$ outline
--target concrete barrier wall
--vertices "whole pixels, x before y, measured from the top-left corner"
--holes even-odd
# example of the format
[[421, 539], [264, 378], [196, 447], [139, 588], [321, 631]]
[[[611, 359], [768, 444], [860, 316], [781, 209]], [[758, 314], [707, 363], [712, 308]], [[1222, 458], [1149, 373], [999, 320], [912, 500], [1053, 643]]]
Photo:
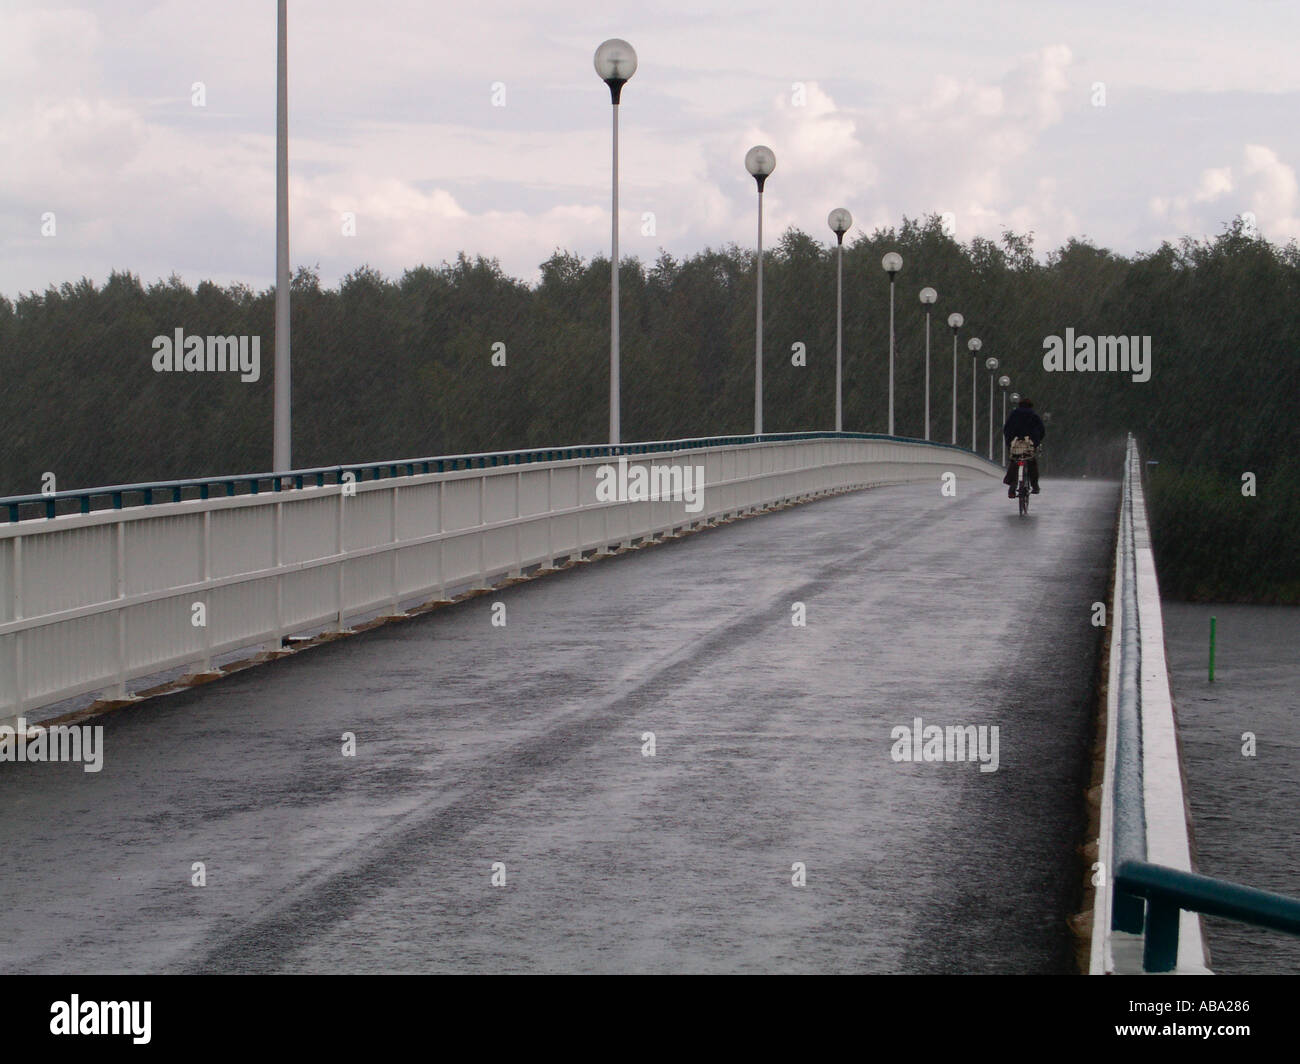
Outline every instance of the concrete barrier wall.
[[[1102, 880], [1096, 887], [1089, 973], [1094, 974], [1141, 974], [1143, 935], [1112, 929], [1115, 922], [1113, 888], [1115, 869], [1126, 860], [1146, 861], [1182, 871], [1192, 872], [1189, 821], [1165, 649], [1160, 600], [1141, 478], [1141, 465], [1136, 443], [1130, 435], [1127, 448], [1112, 598], [1105, 767], [1102, 788], [1098, 857]], [[1200, 915], [1185, 910], [1180, 913], [1177, 974], [1208, 974]]]
[[654, 453], [625, 455], [629, 479], [652, 467], [701, 470], [703, 487], [698, 509], [689, 498], [639, 500], [598, 498], [598, 484], [619, 478], [619, 458], [594, 457], [402, 476], [369, 482], [308, 486], [262, 494], [187, 500], [0, 524], [0, 720], [88, 692], [124, 698], [132, 681], [186, 665], [204, 673], [216, 656], [259, 644], [275, 648], [290, 634], [344, 629], [349, 618], [399, 610], [401, 602], [445, 597], [450, 589], [485, 586], [535, 567], [769, 507], [851, 488], [933, 478], [951, 470], [960, 478], [1000, 476], [1000, 468], [967, 451], [943, 445], [829, 434], [822, 438], [768, 439], [715, 446], [669, 445]]

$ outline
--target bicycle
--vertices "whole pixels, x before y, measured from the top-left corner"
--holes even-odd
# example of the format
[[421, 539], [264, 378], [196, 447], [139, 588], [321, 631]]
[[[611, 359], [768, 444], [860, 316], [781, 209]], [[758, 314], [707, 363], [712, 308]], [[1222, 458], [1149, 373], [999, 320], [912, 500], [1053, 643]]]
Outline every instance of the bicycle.
[[1027, 470], [1027, 463], [1036, 457], [1036, 447], [1028, 437], [1018, 437], [1012, 441], [1010, 452], [1012, 458], [1017, 464], [1016, 499], [1018, 499], [1019, 513], [1021, 517], [1027, 517], [1029, 510], [1029, 497], [1031, 493]]

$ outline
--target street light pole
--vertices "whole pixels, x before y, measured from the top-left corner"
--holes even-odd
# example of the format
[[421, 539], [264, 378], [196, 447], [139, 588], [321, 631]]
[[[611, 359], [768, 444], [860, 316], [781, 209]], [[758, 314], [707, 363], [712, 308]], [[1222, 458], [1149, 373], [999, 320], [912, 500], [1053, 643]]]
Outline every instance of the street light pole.
[[842, 249], [844, 233], [852, 226], [852, 216], [846, 208], [835, 208], [828, 216], [828, 224], [837, 237], [837, 319], [835, 417], [835, 432], [842, 432], [842, 266]]
[[994, 412], [993, 396], [994, 382], [993, 373], [998, 368], [999, 362], [996, 357], [989, 357], [985, 362], [985, 366], [990, 372], [989, 415], [988, 459], [992, 462], [993, 449], [992, 444], [993, 440]]
[[888, 252], [882, 259], [882, 266], [890, 276], [890, 325], [889, 336], [890, 340], [889, 363], [889, 396], [888, 435], [892, 437], [895, 433], [894, 398], [895, 352], [894, 297], [894, 286], [896, 275], [904, 262], [897, 252]]
[[957, 334], [959, 329], [964, 323], [964, 317], [959, 313], [955, 312], [948, 317], [948, 323], [953, 333], [952, 393], [952, 437], [951, 442], [954, 447], [957, 443], [957, 383], [958, 361], [958, 341]]
[[[1017, 407], [1021, 397], [1019, 392], [1012, 392], [1008, 398], [1013, 409]], [[1005, 414], [1005, 405], [1004, 408], [1004, 426], [1006, 421]], [[1004, 438], [1004, 445], [1005, 443], [1005, 436]]]
[[[1009, 376], [1004, 375], [999, 378], [999, 385], [1002, 390], [1002, 418], [1004, 426], [1006, 422], [1006, 410], [1007, 394], [1006, 390], [1010, 385], [1011, 382]], [[1006, 453], [1006, 445], [1005, 432], [1002, 435], [1002, 463], [1005, 467], [1007, 458]]]
[[921, 290], [920, 299], [926, 309], [925, 384], [924, 421], [924, 438], [930, 441], [930, 327], [931, 307], [937, 299], [937, 292], [931, 287], [927, 286]]
[[977, 338], [971, 338], [968, 342], [968, 349], [973, 356], [972, 369], [972, 444], [971, 451], [977, 453], [977, 384], [978, 354], [982, 346], [981, 341]]
[[596, 51], [593, 62], [597, 73], [610, 89], [612, 108], [612, 200], [611, 223], [611, 322], [609, 434], [611, 445], [618, 445], [621, 441], [619, 282], [618, 147], [618, 122], [621, 88], [635, 72], [637, 65], [636, 53], [627, 42], [620, 39], [611, 39], [602, 43]]
[[756, 320], [755, 421], [755, 436], [762, 435], [762, 333], [763, 327], [762, 304], [763, 282], [762, 219], [763, 190], [766, 179], [775, 168], [775, 156], [771, 149], [763, 145], [751, 147], [745, 158], [746, 168], [756, 181], [758, 192], [757, 273]]
[[612, 194], [611, 221], [611, 347], [609, 436], [611, 445], [618, 445], [621, 441], [621, 344], [620, 331], [619, 256], [618, 240], [619, 230], [618, 203], [618, 124], [619, 106], [616, 101], [611, 109], [612, 113]]
[[288, 210], [287, 31], [287, 0], [279, 0], [277, 18], [277, 119], [276, 142], [276, 252], [275, 353], [273, 388], [273, 466], [275, 472], [288, 472], [292, 467], [291, 423], [290, 291], [289, 231]]

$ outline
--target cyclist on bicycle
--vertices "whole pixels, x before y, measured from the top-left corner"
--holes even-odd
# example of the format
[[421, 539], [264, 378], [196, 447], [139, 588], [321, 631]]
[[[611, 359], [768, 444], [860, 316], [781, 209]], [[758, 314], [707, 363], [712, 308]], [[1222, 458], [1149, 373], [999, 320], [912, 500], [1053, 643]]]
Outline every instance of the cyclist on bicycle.
[[[1022, 398], [1007, 419], [1003, 429], [1004, 437], [1009, 450], [1012, 442], [1015, 438], [1028, 437], [1037, 449], [1045, 435], [1045, 427], [1043, 421], [1033, 410], [1033, 402], [1027, 398]], [[1008, 498], [1016, 498], [1017, 460], [1012, 458], [1003, 482], [1008, 486]], [[1033, 495], [1039, 493], [1038, 464], [1035, 456], [1026, 463], [1026, 470]]]

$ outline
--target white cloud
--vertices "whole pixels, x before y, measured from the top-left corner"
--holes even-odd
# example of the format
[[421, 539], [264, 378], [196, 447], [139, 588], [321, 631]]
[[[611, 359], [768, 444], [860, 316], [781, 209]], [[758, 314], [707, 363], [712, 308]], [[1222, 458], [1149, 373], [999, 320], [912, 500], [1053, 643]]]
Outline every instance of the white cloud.
[[[661, 244], [676, 254], [754, 238], [754, 187], [741, 162], [750, 144], [769, 142], [779, 160], [765, 197], [765, 226], [774, 237], [791, 224], [830, 242], [825, 213], [839, 204], [852, 209], [859, 230], [898, 224], [901, 217], [953, 211], [960, 238], [1034, 229], [1041, 250], [1080, 234], [1133, 251], [1162, 236], [1216, 229], [1223, 218], [1249, 208], [1268, 237], [1295, 234], [1300, 205], [1293, 166], [1300, 142], [1289, 129], [1266, 141], [1238, 126], [1251, 104], [1221, 103], [1213, 147], [1168, 132], [1160, 177], [1110, 162], [1161, 134], [1161, 115], [1130, 111], [1134, 87], [1151, 68], [1118, 59], [1128, 45], [1099, 21], [1070, 15], [1057, 37], [1036, 7], [1013, 0], [978, 16], [947, 0], [933, 0], [919, 16], [844, 8], [833, 15], [765, 1], [698, 8], [681, 1], [670, 22], [643, 12], [615, 18], [568, 0], [542, 13], [521, 2], [494, 11], [392, 0], [381, 19], [351, 4], [324, 0], [290, 11], [292, 243], [294, 263], [319, 263], [328, 283], [365, 261], [389, 274], [464, 251], [498, 257], [509, 272], [529, 278], [556, 246], [587, 255], [608, 253], [609, 104], [589, 64], [594, 43], [614, 32], [636, 42], [642, 65], [625, 97], [621, 127], [622, 252], [651, 260]], [[0, 15], [0, 153], [8, 164], [0, 200], [0, 291], [15, 291], [124, 267], [153, 276], [240, 278], [260, 288], [273, 279], [274, 18], [255, 0], [214, 7], [126, 1], [50, 11], [31, 5]], [[1090, 84], [1103, 73], [1110, 89], [1107, 109], [1088, 107]], [[38, 238], [41, 210], [59, 211], [59, 238]], [[508, 84], [508, 107], [491, 108], [488, 85], [499, 78]], [[190, 107], [190, 84], [207, 83], [208, 108]], [[339, 233], [343, 210], [357, 212], [357, 237]], [[656, 214], [656, 234], [640, 235], [643, 211]], [[807, 91], [804, 107], [790, 97], [796, 81]], [[1198, 105], [1177, 97], [1163, 111]], [[1198, 32], [1179, 27], [1183, 46]]]
[[1274, 149], [1258, 144], [1247, 144], [1241, 150], [1240, 177], [1235, 177], [1232, 166], [1204, 168], [1194, 190], [1189, 193], [1156, 195], [1149, 199], [1151, 214], [1173, 225], [1172, 235], [1205, 235], [1213, 233], [1234, 216], [1247, 212], [1253, 213], [1260, 235], [1277, 243], [1300, 237], [1300, 189], [1294, 168], [1282, 161]]
[[1193, 202], [1200, 203], [1215, 201], [1234, 189], [1231, 167], [1206, 169], [1202, 174], [1200, 184], [1192, 198]]
[[48, 10], [36, 8], [7, 12], [0, 21], [0, 97], [13, 102], [83, 94], [94, 89], [100, 79], [99, 58], [102, 42], [97, 15], [89, 11], [73, 9]]
[[1255, 215], [1261, 234], [1269, 239], [1277, 241], [1300, 238], [1300, 194], [1295, 169], [1282, 161], [1274, 150], [1266, 146], [1252, 144], [1245, 147], [1243, 171], [1250, 189], [1250, 209]]

